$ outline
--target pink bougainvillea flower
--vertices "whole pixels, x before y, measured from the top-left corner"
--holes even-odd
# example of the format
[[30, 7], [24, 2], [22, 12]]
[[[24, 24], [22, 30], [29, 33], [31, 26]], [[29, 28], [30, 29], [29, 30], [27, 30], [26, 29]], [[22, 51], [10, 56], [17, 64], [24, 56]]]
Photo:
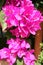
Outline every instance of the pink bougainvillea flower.
[[18, 26], [19, 24], [19, 20], [21, 20], [21, 18], [19, 14], [19, 8], [15, 7], [12, 5], [8, 5], [4, 7], [3, 6], [3, 10], [7, 19], [6, 18], [6, 22], [8, 26], [8, 28], [14, 26]]
[[11, 16], [10, 18], [6, 20], [7, 26], [9, 28], [13, 26], [18, 26], [19, 24], [17, 20], [14, 16]]
[[21, 5], [21, 1], [23, 0], [6, 0], [6, 5], [12, 4], [12, 5], [20, 7], [19, 6]]
[[9, 58], [6, 59], [6, 61], [10, 64], [8, 65], [12, 65], [16, 62], [16, 58], [15, 54], [10, 54]]
[[7, 41], [7, 44], [9, 44], [9, 50], [10, 48], [12, 53], [13, 53], [17, 52], [20, 48], [20, 44], [18, 40], [11, 39]]
[[25, 64], [28, 65], [34, 65], [36, 59], [35, 58], [34, 54], [33, 54], [28, 51], [27, 51], [24, 57], [23, 58]]
[[13, 30], [10, 30], [10, 31], [12, 34], [13, 35], [17, 37], [21, 36], [23, 38], [31, 36], [30, 35], [30, 33], [26, 27], [20, 27], [19, 25], [19, 27]]
[[[10, 4], [16, 6], [20, 7], [21, 5], [27, 5], [27, 4], [31, 6], [32, 5], [33, 6], [32, 1], [31, 0], [6, 0], [6, 5], [10, 5]], [[31, 5], [30, 4], [31, 4]]]
[[21, 6], [29, 5], [30, 6], [35, 6], [33, 5], [31, 0], [6, 0], [6, 5], [11, 5], [20, 7]]
[[43, 17], [42, 15], [40, 20], [43, 22]]
[[[11, 35], [13, 35], [17, 37], [26, 38], [24, 37], [29, 37], [30, 33], [31, 34], [35, 35], [37, 30], [42, 29], [40, 27], [41, 19], [41, 15], [40, 11], [36, 10], [33, 4], [32, 5], [32, 1], [28, 0], [23, 0], [22, 3], [23, 4], [19, 7], [12, 5], [12, 4], [4, 6], [3, 9], [4, 13], [6, 14], [7, 20], [6, 21], [8, 28], [13, 26], [17, 27], [12, 30], [9, 31], [13, 34]], [[19, 2], [21, 0], [17, 1]], [[15, 0], [15, 2], [16, 2], [16, 1]]]
[[11, 18], [9, 16], [12, 16], [12, 15], [16, 17], [17, 15], [19, 19], [20, 17], [20, 9], [23, 10], [23, 8], [16, 7], [12, 5], [7, 5], [2, 8], [6, 16], [7, 16], [9, 17], [7, 18]]
[[13, 40], [15, 39], [11, 39], [7, 41], [7, 44], [9, 44], [9, 48], [11, 51], [11, 53], [17, 53], [18, 57], [20, 58], [24, 56], [27, 49], [30, 48], [29, 42], [28, 44], [25, 40], [22, 39], [22, 40], [18, 38], [17, 39]]
[[4, 48], [0, 50], [0, 57], [1, 59], [8, 58], [10, 53], [10, 50], [8, 48]]
[[[11, 25], [11, 26], [15, 26], [14, 24], [18, 22], [19, 23], [19, 20], [21, 20], [22, 19], [22, 14], [23, 14], [23, 12], [25, 11], [25, 8], [28, 8], [23, 6], [19, 7], [13, 6], [11, 3], [10, 5], [7, 5], [2, 8], [6, 16], [7, 16], [7, 18], [8, 19], [7, 22], [6, 22], [9, 27]], [[12, 17], [14, 20], [12, 21]], [[29, 3], [32, 4], [32, 3]], [[10, 19], [10, 22], [9, 19]], [[16, 26], [17, 26], [17, 23]], [[15, 1], [16, 2], [16, 0]], [[11, 23], [11, 22], [13, 22]], [[13, 25], [12, 24], [13, 23]], [[8, 0], [9, 1], [9, 0]], [[14, 0], [13, 1], [14, 1]], [[20, 0], [19, 1], [20, 1]], [[24, 2], [24, 1], [23, 1]], [[17, 21], [18, 20], [18, 21]], [[9, 23], [8, 23], [9, 22]]]
[[22, 18], [22, 16], [20, 16], [24, 11], [25, 10], [24, 7], [19, 7], [21, 8], [15, 7], [12, 5], [6, 5], [6, 6], [2, 8], [5, 14], [7, 26], [8, 28], [14, 26], [18, 26], [19, 24], [19, 22]]
[[13, 65], [15, 63], [16, 59], [16, 54], [12, 54], [10, 50], [11, 49], [5, 48], [4, 48], [0, 50], [0, 60], [4, 59], [10, 64], [8, 65]]
[[[27, 37], [31, 34], [35, 35], [37, 30], [41, 29], [40, 26], [41, 20], [40, 22], [41, 17], [41, 13], [40, 12], [36, 10], [31, 10], [33, 11], [29, 13], [30, 9], [27, 13], [24, 12], [22, 16], [22, 20], [21, 20], [19, 25], [16, 29], [9, 31], [13, 34], [11, 35], [15, 35], [17, 37], [21, 36], [22, 38]], [[27, 11], [27, 10], [26, 9], [26, 11]]]

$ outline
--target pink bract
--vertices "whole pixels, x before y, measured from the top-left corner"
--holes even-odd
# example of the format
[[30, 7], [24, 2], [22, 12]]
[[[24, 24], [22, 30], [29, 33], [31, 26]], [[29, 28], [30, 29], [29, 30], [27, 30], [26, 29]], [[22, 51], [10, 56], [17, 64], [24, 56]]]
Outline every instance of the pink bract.
[[11, 4], [15, 6], [20, 6], [22, 4], [20, 4], [22, 0], [6, 0], [6, 4], [4, 5], [8, 5]]
[[[21, 21], [20, 22], [19, 26], [15, 29], [9, 32], [13, 33], [11, 34], [14, 35], [17, 37], [21, 36], [22, 38], [29, 37], [30, 33], [31, 34], [35, 35], [37, 30], [41, 29], [40, 26], [41, 20], [40, 22], [41, 17], [41, 13], [39, 11], [35, 10], [33, 10], [31, 14], [30, 12], [28, 15], [28, 12], [26, 16], [25, 12], [22, 16], [23, 16]], [[26, 11], [27, 11], [27, 10], [26, 9]]]
[[22, 39], [22, 40], [18, 38], [17, 39], [13, 40], [15, 39], [11, 39], [7, 41], [7, 44], [9, 44], [9, 48], [11, 51], [11, 53], [17, 53], [18, 57], [20, 58], [24, 56], [27, 49], [30, 48], [29, 42], [28, 44], [25, 40]]
[[35, 63], [35, 56], [31, 53], [28, 51], [27, 51], [25, 56], [23, 58], [25, 64], [28, 65], [34, 65]]
[[42, 15], [40, 20], [43, 22], [43, 17]]
[[4, 48], [0, 50], [0, 59], [6, 58], [9, 57], [10, 51], [8, 48]]
[[11, 53], [10, 49], [6, 48], [4, 48], [0, 50], [0, 60], [4, 59], [10, 64], [8, 65], [13, 65], [15, 63], [16, 59], [16, 55]]

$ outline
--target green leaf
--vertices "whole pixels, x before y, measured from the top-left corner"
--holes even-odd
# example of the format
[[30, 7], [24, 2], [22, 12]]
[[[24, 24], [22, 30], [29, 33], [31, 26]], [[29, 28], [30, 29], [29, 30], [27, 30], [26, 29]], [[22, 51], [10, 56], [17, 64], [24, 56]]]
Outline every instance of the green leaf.
[[40, 46], [43, 47], [43, 43], [41, 43]]
[[1, 12], [0, 10], [0, 23], [2, 27], [3, 32], [6, 28], [7, 26], [7, 24], [5, 22], [5, 18], [4, 20], [5, 15], [2, 10]]
[[17, 59], [17, 65], [23, 65], [23, 60], [19, 61], [21, 60]]
[[37, 62], [36, 61], [35, 65], [41, 65], [41, 63]]

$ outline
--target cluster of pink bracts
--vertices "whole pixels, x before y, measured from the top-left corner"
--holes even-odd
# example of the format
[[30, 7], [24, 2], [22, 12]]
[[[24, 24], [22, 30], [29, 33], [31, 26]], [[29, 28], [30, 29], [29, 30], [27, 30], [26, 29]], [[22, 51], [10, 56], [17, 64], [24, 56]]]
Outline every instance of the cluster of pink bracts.
[[43, 19], [43, 17], [41, 15], [40, 11], [37, 10], [32, 3], [32, 1], [28, 0], [7, 0], [5, 5], [2, 9], [5, 14], [6, 21], [4, 22], [8, 25], [7, 26], [8, 29], [14, 26], [15, 28], [12, 30], [9, 31], [11, 32], [13, 36], [16, 36], [16, 39], [11, 38], [10, 40], [7, 40], [7, 44], [9, 45], [8, 48], [4, 48], [0, 50], [0, 60], [3, 59], [4, 59], [8, 62], [9, 62], [10, 65], [13, 65], [16, 61], [17, 57], [22, 58], [23, 58], [24, 63], [27, 65], [34, 65], [35, 59], [35, 57], [33, 53], [33, 50], [27, 50], [30, 48], [30, 44], [25, 41], [24, 39], [20, 39], [20, 36], [22, 38], [26, 38], [30, 36], [30, 34], [31, 34], [35, 35], [37, 30], [41, 29], [40, 26], [40, 24]]
[[[6, 14], [7, 20], [6, 20], [7, 26], [9, 29], [10, 27], [15, 26], [16, 28], [12, 30], [9, 31], [12, 33], [12, 35], [16, 36], [16, 37], [22, 37], [22, 38], [29, 37], [30, 34], [33, 34], [34, 35], [36, 34], [36, 31], [40, 29], [40, 23], [41, 23], [41, 13], [40, 13], [41, 12], [35, 9], [34, 5], [32, 3], [30, 0], [25, 0], [23, 1], [21, 0], [21, 5], [18, 0], [18, 3], [15, 6], [12, 4], [7, 5], [5, 7], [3, 7], [3, 10], [5, 14]], [[12, 0], [11, 1], [12, 2]], [[18, 3], [19, 3], [19, 4]], [[18, 6], [17, 5], [18, 5]], [[19, 6], [20, 5], [20, 6]]]
[[35, 56], [33, 54], [34, 50], [26, 50], [30, 48], [29, 42], [28, 44], [23, 38], [22, 40], [18, 38], [14, 39], [12, 38], [6, 42], [8, 43], [6, 44], [9, 44], [9, 47], [8, 48], [4, 48], [0, 50], [0, 59], [4, 59], [8, 62], [9, 62], [10, 65], [12, 65], [16, 62], [17, 56], [19, 58], [23, 58], [24, 63], [27, 65], [34, 65], [35, 60]]

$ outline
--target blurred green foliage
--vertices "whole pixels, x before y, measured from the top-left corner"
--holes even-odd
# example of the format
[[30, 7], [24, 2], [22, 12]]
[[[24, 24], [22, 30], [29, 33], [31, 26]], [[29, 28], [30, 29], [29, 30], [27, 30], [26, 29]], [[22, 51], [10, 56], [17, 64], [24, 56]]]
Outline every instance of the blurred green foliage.
[[21, 60], [17, 59], [17, 65], [23, 65], [23, 60], [19, 61]]
[[32, 0], [36, 8], [42, 8], [43, 10], [43, 0]]
[[43, 65], [43, 43], [40, 44], [41, 48], [41, 51], [38, 59], [35, 64], [36, 65]]
[[7, 24], [5, 22], [5, 18], [4, 20], [5, 15], [4, 15], [3, 11], [0, 11], [0, 23], [2, 27], [3, 32], [6, 28], [7, 26]]

